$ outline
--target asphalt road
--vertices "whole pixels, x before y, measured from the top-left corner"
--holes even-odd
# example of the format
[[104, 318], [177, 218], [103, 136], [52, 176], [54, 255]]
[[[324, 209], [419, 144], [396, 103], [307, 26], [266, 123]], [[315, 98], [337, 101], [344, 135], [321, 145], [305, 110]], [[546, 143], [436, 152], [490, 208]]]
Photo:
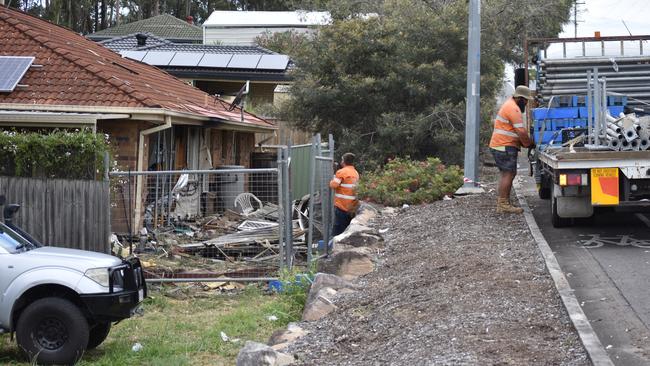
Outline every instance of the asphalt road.
[[557, 229], [552, 227], [550, 220], [550, 201], [538, 199], [534, 181], [527, 173], [527, 169], [521, 169], [517, 178], [522, 180], [523, 192], [532, 210], [538, 225], [553, 251], [587, 317], [615, 365], [650, 365], [650, 213], [610, 212], [597, 212], [593, 222], [582, 222], [568, 228]]

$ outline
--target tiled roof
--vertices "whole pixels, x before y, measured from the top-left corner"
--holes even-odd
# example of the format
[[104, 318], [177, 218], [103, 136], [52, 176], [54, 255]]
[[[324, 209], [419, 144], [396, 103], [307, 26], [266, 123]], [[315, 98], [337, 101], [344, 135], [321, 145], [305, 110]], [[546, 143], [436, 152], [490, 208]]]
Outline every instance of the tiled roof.
[[203, 38], [202, 29], [185, 21], [168, 14], [163, 14], [151, 18], [115, 26], [87, 35], [90, 39], [97, 40], [111, 38], [119, 36], [123, 36], [131, 34], [148, 32], [162, 38], [175, 41], [201, 42]]
[[[6, 94], [0, 93], [0, 103], [49, 105], [124, 107], [161, 109], [234, 122], [240, 122], [240, 109], [228, 112], [225, 103], [152, 66], [124, 58], [114, 52], [67, 29], [21, 12], [0, 6], [0, 55], [11, 56], [35, 56], [34, 64], [42, 67], [30, 68], [20, 83], [27, 86]], [[261, 127], [273, 127], [271, 123], [245, 112], [245, 124]]]
[[172, 42], [156, 36], [150, 33], [141, 33], [147, 35], [146, 46], [138, 46], [136, 36], [137, 33], [133, 34], [111, 38], [99, 41], [98, 43], [114, 51], [118, 52], [122, 50], [141, 49], [148, 49], [153, 47], [160, 46], [166, 44], [173, 44]]

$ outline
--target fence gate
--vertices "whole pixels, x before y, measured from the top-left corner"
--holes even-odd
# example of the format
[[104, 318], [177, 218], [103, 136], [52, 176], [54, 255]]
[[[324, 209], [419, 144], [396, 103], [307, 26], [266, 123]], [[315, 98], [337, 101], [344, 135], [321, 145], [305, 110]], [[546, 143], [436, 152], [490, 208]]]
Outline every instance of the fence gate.
[[15, 223], [43, 244], [53, 246], [96, 251], [110, 254], [109, 240], [110, 230], [110, 216], [109, 181], [79, 180], [42, 179], [15, 177], [0, 177], [0, 194], [5, 195], [8, 203], [16, 203], [22, 205], [15, 218]]
[[329, 244], [334, 220], [334, 198], [333, 193], [329, 186], [329, 182], [334, 174], [334, 139], [330, 133], [326, 149], [324, 149], [321, 140], [321, 135], [317, 134], [313, 140], [312, 147], [310, 171], [310, 189], [309, 209], [308, 213], [309, 219], [309, 223], [307, 245], [308, 250], [307, 254], [309, 262], [318, 258], [313, 254], [314, 243], [318, 243], [317, 247], [317, 251], [326, 256], [330, 256], [331, 248]]

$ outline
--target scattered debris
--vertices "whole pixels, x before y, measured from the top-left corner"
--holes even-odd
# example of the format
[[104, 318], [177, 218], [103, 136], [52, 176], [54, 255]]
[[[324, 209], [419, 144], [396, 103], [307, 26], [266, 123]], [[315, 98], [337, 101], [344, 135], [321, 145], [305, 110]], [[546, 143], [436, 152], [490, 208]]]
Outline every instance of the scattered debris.
[[270, 321], [276, 321], [278, 320], [277, 316], [273, 315], [269, 316], [266, 318]]
[[138, 352], [142, 350], [143, 348], [143, 346], [139, 343], [135, 343], [132, 347], [132, 351], [134, 352]]

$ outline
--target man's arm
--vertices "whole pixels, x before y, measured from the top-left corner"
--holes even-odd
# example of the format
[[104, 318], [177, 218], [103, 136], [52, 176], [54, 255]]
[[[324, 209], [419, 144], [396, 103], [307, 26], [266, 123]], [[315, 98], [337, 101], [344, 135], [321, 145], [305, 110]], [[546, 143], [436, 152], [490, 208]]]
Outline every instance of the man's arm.
[[530, 147], [533, 143], [526, 130], [524, 126], [523, 119], [523, 115], [519, 110], [510, 112], [508, 118], [511, 122], [521, 142], [524, 147]]
[[329, 185], [331, 189], [335, 189], [339, 187], [342, 181], [342, 179], [343, 178], [339, 177], [339, 173], [338, 170], [336, 174], [330, 182]]

